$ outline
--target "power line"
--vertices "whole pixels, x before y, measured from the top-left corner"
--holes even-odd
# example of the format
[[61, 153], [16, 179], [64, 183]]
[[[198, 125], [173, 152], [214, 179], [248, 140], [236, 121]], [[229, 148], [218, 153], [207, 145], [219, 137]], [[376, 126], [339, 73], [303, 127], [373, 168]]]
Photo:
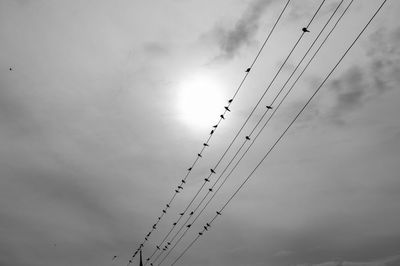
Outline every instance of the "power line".
[[[246, 150], [229, 173], [225, 178], [213, 195], [207, 202], [198, 214], [194, 220], [190, 222], [191, 226], [196, 221], [227, 180], [247, 153], [258, 137], [271, 119], [274, 115], [302, 75], [328, 38], [350, 6], [354, 0], [352, 0], [348, 5], [336, 22], [332, 29], [327, 35], [326, 37], [296, 80], [286, 94], [282, 99], [269, 118], [265, 123], [254, 139]], [[315, 44], [318, 39], [340, 7], [344, 0], [342, 0], [338, 5], [325, 24], [306, 52], [282, 87], [269, 106], [273, 106], [273, 105], [281, 93], [295, 73], [306, 57]], [[203, 198], [195, 209], [195, 213], [203, 202], [211, 192], [217, 183], [230, 165], [244, 146], [247, 141], [246, 139], [240, 147], [228, 164], [227, 166], [211, 188]], [[160, 263], [161, 264], [165, 259], [172, 251], [187, 232], [191, 227], [186, 229], [182, 235], [170, 250]], [[264, 113], [248, 136], [250, 137], [261, 122], [269, 110], [268, 107]], [[185, 224], [180, 228], [182, 229], [186, 224]], [[190, 219], [190, 216], [186, 222]], [[177, 234], [180, 232], [178, 230]], [[174, 240], [172, 238], [171, 242]]]
[[[286, 10], [291, 0], [288, 0], [285, 5], [274, 24], [267, 37], [264, 41], [261, 47], [253, 60], [244, 77], [240, 83], [232, 98], [229, 101], [228, 108], [229, 108], [248, 76], [250, 71], [249, 70], [254, 66], [265, 46], [275, 29], [283, 14]], [[165, 208], [162, 213], [158, 218], [158, 219], [148, 234], [145, 239], [140, 245], [138, 249], [137, 249], [132, 257], [133, 258], [148, 240], [148, 238], [156, 228], [156, 227], [160, 221], [166, 213]], [[188, 168], [190, 169], [182, 180], [181, 184], [177, 187], [182, 187], [187, 182], [185, 182], [192, 169], [195, 165], [201, 156], [198, 156], [197, 156], [193, 164]], [[222, 116], [214, 127], [214, 129], [206, 141], [203, 145], [203, 147], [198, 155], [201, 155], [204, 150], [206, 146], [205, 144], [209, 145], [208, 144], [215, 130], [223, 119]], [[174, 191], [175, 192], [170, 200], [167, 204], [169, 207], [173, 201], [178, 193], [179, 189]], [[231, 144], [222, 156], [214, 168], [215, 169], [220, 163], [234, 141], [233, 140]], [[170, 233], [174, 229], [172, 228], [162, 242], [159, 246], [161, 246]], [[157, 248], [153, 253], [151, 257], [157, 252]], [[226, 109], [222, 115], [223, 117], [227, 111]], [[199, 194], [202, 188], [198, 192], [195, 197]], [[147, 264], [148, 260], [147, 260], [145, 265]]]
[[[251, 177], [279, 142], [302, 113], [332, 74], [340, 64], [344, 58], [358, 40], [387, 1], [388, 0], [384, 0], [364, 27], [344, 53], [322, 82], [294, 118], [268, 151], [261, 160], [237, 189], [223, 206], [209, 223], [207, 223], [211, 225], [227, 206]], [[205, 230], [203, 229], [181, 254], [171, 265], [175, 265], [178, 260], [187, 252], [204, 232]]]
[[[227, 107], [229, 108], [233, 101], [236, 97], [243, 85], [249, 74], [249, 70], [254, 66], [270, 37], [274, 31], [277, 25], [291, 0], [288, 0], [278, 18], [275, 22], [272, 28], [252, 62], [248, 71], [245, 72], [245, 75], [240, 83], [231, 99], [229, 101]], [[214, 127], [207, 139], [204, 143], [202, 148], [198, 155], [192, 164], [189, 169], [192, 169], [196, 164], [209, 142], [213, 135], [213, 134], [223, 119], [223, 116], [226, 114], [227, 110], [220, 116], [218, 123]], [[166, 211], [164, 208], [162, 212], [150, 231], [146, 236], [144, 241], [140, 244], [138, 249], [133, 254], [132, 258], [136, 256], [136, 255], [148, 240], [148, 239], [158, 224], [162, 219], [166, 213]], [[170, 200], [168, 201], [167, 206], [170, 206], [179, 192], [179, 189], [174, 191], [175, 192]], [[189, 170], [183, 179], [178, 187], [183, 187], [191, 171]]]

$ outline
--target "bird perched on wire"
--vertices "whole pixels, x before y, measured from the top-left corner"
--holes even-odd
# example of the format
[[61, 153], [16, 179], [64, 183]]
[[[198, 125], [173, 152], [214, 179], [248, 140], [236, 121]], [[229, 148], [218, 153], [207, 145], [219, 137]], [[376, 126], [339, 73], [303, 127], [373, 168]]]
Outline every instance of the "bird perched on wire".
[[248, 73], [250, 72], [251, 68], [247, 68], [245, 72]]
[[228, 106], [224, 106], [225, 110], [229, 112], [231, 111]]
[[273, 109], [272, 106], [266, 106], [267, 109]]
[[221, 119], [225, 119], [224, 115], [222, 113], [220, 116]]
[[304, 33], [311, 32], [306, 28], [308, 27], [303, 27], [302, 30]]

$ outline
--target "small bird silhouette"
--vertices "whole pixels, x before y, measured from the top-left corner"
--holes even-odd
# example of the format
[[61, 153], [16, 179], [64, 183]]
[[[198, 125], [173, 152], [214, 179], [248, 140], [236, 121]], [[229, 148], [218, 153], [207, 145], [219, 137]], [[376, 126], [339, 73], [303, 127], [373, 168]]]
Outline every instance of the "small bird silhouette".
[[203, 156], [199, 153], [198, 152], [198, 157], [202, 157]]
[[191, 171], [192, 169], [192, 167], [188, 168], [188, 171]]
[[167, 242], [167, 245], [171, 245], [171, 243], [169, 242]]
[[215, 174], [216, 172], [212, 169], [210, 169], [211, 173]]
[[202, 235], [204, 234], [201, 232], [199, 232], [200, 237]]
[[267, 109], [272, 109], [272, 106], [266, 106]]
[[234, 100], [232, 99], [230, 99], [229, 98], [228, 103], [230, 103]]
[[174, 222], [173, 225], [174, 226], [178, 223]]
[[248, 136], [244, 137], [247, 139], [245, 140], [250, 140], [250, 137]]
[[217, 124], [213, 126], [213, 128], [217, 128], [218, 126], [218, 124]]
[[178, 186], [178, 189], [183, 189], [183, 187], [182, 186]]
[[214, 130], [211, 130], [210, 134], [211, 136], [214, 132]]
[[155, 229], [156, 229], [156, 224], [154, 224], [152, 228]]
[[112, 261], [116, 259], [117, 257], [115, 254], [112, 259]]
[[203, 179], [207, 182], [209, 182], [211, 181], [207, 178]]
[[305, 27], [303, 27], [302, 30], [304, 33], [311, 32]]
[[212, 192], [214, 190], [211, 188], [209, 188], [209, 191]]
[[217, 211], [217, 213], [216, 211], [217, 215], [221, 215], [221, 212]]
[[206, 223], [206, 226], [208, 227], [212, 226], [208, 223]]
[[194, 211], [190, 212], [190, 215], [193, 215], [194, 213]]
[[208, 230], [206, 226], [205, 225], [204, 228], [207, 232]]
[[203, 146], [208, 147], [209, 145], [207, 143], [203, 143]]
[[183, 212], [179, 214], [182, 215], [180, 216], [184, 215], [184, 212]]
[[189, 224], [188, 223], [187, 228], [190, 228], [191, 226], [191, 224]]
[[174, 191], [177, 193], [179, 193], [179, 190], [177, 189]]
[[163, 213], [166, 213], [166, 210], [162, 210]]
[[168, 204], [165, 205], [167, 206], [165, 207], [170, 208], [170, 205]]
[[183, 178], [181, 181], [184, 185], [186, 182]]
[[247, 68], [245, 72], [248, 73], [250, 72], [251, 68]]
[[229, 112], [231, 112], [231, 111], [228, 106], [224, 106], [225, 110]]
[[160, 250], [160, 248], [157, 244], [156, 248], [159, 250]]
[[220, 116], [221, 119], [225, 119], [224, 115], [222, 113]]

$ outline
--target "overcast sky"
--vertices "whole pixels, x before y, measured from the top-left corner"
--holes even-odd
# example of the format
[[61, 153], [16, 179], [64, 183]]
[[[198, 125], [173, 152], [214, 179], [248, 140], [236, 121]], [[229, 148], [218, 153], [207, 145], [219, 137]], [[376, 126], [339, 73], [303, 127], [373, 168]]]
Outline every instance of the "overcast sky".
[[[113, 0], [0, 0], [0, 266], [80, 266], [125, 265], [152, 226], [199, 151], [254, 58], [286, 1], [270, 0], [171, 0], [157, 1]], [[389, 0], [362, 37], [292, 128], [212, 226], [176, 265], [256, 266], [391, 266], [400, 265], [400, 33], [400, 1]], [[209, 173], [267, 86], [317, 8], [321, 0], [292, 0], [277, 27], [223, 120], [188, 178], [187, 183], [144, 247], [144, 259], [149, 256]], [[382, 1], [374, 0], [355, 0], [332, 35], [247, 155], [193, 228], [162, 265], [170, 265], [255, 166], [324, 78]], [[285, 66], [245, 129], [217, 170], [218, 175], [262, 114], [338, 4], [338, 0], [327, 0]], [[345, 0], [333, 20], [343, 11], [349, 0]]]

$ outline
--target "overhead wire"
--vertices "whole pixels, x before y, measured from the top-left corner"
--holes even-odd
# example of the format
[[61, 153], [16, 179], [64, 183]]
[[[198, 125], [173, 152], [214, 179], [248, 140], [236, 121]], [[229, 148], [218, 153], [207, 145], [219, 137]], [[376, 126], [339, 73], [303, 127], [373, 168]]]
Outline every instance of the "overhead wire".
[[[252, 68], [255, 64], [264, 48], [271, 36], [275, 29], [283, 14], [286, 10], [291, 0], [288, 0], [279, 15], [270, 31], [249, 67], [248, 70]], [[163, 211], [143, 242], [139, 246], [139, 247], [135, 252], [132, 257], [133, 259], [136, 255], [148, 240], [149, 237], [155, 229], [158, 224], [163, 217], [167, 213]], [[246, 71], [244, 78], [243, 78], [233, 96], [229, 101], [227, 107], [229, 108], [237, 94], [242, 87], [250, 72], [251, 71]], [[204, 141], [203, 147], [199, 154], [201, 155], [204, 150], [206, 146], [204, 144], [208, 144], [214, 132], [220, 123], [223, 119], [221, 116], [218, 122], [205, 142]], [[190, 173], [192, 169], [195, 165], [201, 156], [197, 156], [195, 160], [191, 166], [190, 166], [186, 175], [182, 180], [180, 185], [177, 187], [182, 187]], [[170, 200], [167, 204], [169, 207], [173, 201], [178, 193], [176, 189], [175, 192]], [[214, 169], [218, 166], [228, 151], [230, 149], [228, 148], [219, 160]], [[161, 246], [170, 233], [164, 238], [161, 244], [156, 246]], [[156, 248], [151, 257], [157, 252]], [[222, 115], [223, 117], [227, 111], [226, 109]], [[200, 193], [201, 189], [198, 192], [195, 197]], [[234, 141], [232, 141], [230, 146], [232, 146]], [[147, 259], [145, 265], [146, 265], [148, 261]], [[172, 232], [173, 228], [169, 231]]]
[[[233, 172], [255, 142], [258, 137], [284, 101], [295, 85], [301, 76], [319, 51], [336, 26], [353, 2], [355, 0], [352, 0], [340, 16], [334, 26], [320, 46], [309, 61], [306, 66], [286, 94], [282, 99], [271, 115], [265, 123], [261, 129], [252, 141], [249, 146], [222, 182], [212, 196], [197, 215], [189, 224], [191, 224], [191, 227], [186, 229], [182, 235], [159, 264], [159, 266], [172, 251], [187, 232], [191, 228], [194, 223], [199, 217], [227, 180]], [[293, 71], [272, 101], [268, 106], [272, 106], [275, 102], [295, 73], [304, 60], [315, 44], [338, 10], [341, 5], [345, 0], [342, 0], [338, 5], [327, 21], [302, 58], [298, 63]], [[244, 146], [247, 141], [247, 138], [242, 144], [235, 154], [219, 177], [200, 202], [194, 210], [195, 213], [201, 205], [217, 184], [220, 179], [239, 153]], [[270, 109], [267, 108], [252, 130], [248, 136], [249, 137], [253, 134], [256, 129]], [[181, 226], [181, 230], [186, 224], [191, 217], [189, 217], [185, 224]], [[172, 242], [173, 238], [169, 241]], [[180, 231], [176, 232], [179, 233]]]
[[[300, 110], [294, 118], [289, 124], [283, 132], [274, 143], [268, 151], [256, 166], [236, 190], [228, 200], [222, 207], [208, 224], [211, 225], [222, 212], [228, 205], [242, 188], [252, 176], [264, 161], [276, 146], [299, 117], [323, 86], [340, 64], [348, 53], [353, 47], [358, 40], [368, 27], [372, 21], [380, 11], [384, 5], [388, 0], [384, 0], [379, 7], [372, 16], [355, 39], [350, 45], [321, 83]], [[200, 237], [205, 230], [203, 229], [195, 238], [185, 249], [177, 258], [171, 265], [171, 266], [175, 265]]]
[[[192, 169], [196, 164], [209, 142], [213, 135], [213, 134], [223, 119], [223, 117], [227, 111], [226, 109], [221, 116], [218, 122], [214, 128], [211, 132], [212, 132], [208, 137], [204, 143], [203, 141], [203, 146], [198, 155], [190, 167], [184, 178], [182, 179], [181, 184], [177, 187], [182, 187], [189, 175]], [[270, 38], [287, 7], [291, 0], [288, 0], [285, 5], [282, 11], [275, 22], [272, 28], [267, 37], [258, 51], [255, 57], [250, 65], [250, 70], [254, 66], [258, 59], [265, 46]], [[145, 239], [139, 246], [132, 256], [133, 259], [139, 251], [144, 245], [148, 240], [148, 239], [153, 232], [158, 224], [162, 219], [166, 212], [163, 211], [160, 216], [158, 216], [157, 220], [152, 227], [152, 228], [146, 236]], [[236, 97], [242, 87], [250, 72], [251, 71], [246, 71], [244, 76], [236, 90], [233, 95], [230, 99], [227, 106], [229, 108], [233, 101]], [[175, 192], [171, 198], [166, 205], [170, 206], [179, 192], [179, 190], [175, 190]]]

